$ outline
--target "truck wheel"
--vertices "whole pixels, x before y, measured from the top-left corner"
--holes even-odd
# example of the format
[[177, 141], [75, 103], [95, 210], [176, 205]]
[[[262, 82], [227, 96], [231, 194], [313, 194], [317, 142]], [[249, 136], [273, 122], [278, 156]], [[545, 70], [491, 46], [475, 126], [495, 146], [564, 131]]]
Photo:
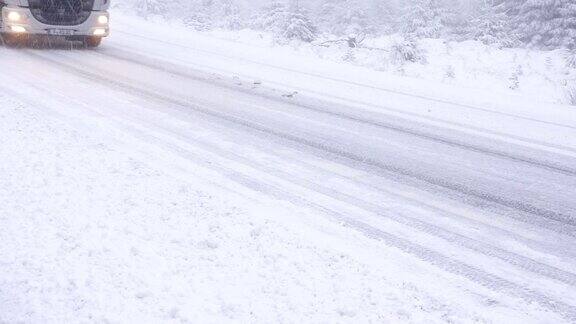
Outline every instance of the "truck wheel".
[[86, 37], [83, 42], [84, 42], [85, 46], [89, 48], [94, 48], [98, 47], [101, 43], [102, 41], [102, 37], [90, 36], [88, 37]]

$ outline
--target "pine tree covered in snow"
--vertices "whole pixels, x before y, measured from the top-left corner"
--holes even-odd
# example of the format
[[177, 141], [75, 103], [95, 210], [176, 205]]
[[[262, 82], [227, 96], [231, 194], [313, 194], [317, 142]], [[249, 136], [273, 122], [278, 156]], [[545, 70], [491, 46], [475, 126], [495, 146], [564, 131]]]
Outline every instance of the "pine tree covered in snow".
[[519, 38], [511, 28], [510, 19], [507, 13], [506, 3], [504, 1], [484, 0], [480, 6], [479, 11], [476, 17], [474, 17], [471, 23], [471, 38], [482, 42], [489, 45], [496, 45], [502, 47], [513, 47], [519, 44]]
[[318, 26], [322, 29], [323, 32], [331, 34], [336, 34], [335, 25], [336, 27], [338, 13], [341, 9], [345, 1], [346, 0], [326, 0], [321, 3], [321, 5], [317, 8], [316, 13]]
[[207, 14], [205, 10], [202, 10], [194, 12], [194, 11], [187, 13], [183, 20], [184, 24], [189, 27], [195, 30], [200, 31], [206, 31], [212, 29], [213, 23], [211, 17]]
[[134, 4], [137, 13], [142, 16], [146, 18], [152, 15], [165, 15], [168, 11], [169, 6], [167, 2], [162, 0], [136, 0]]
[[565, 59], [567, 67], [570, 68], [576, 69], [576, 49], [572, 49], [574, 50], [567, 51], [565, 54]]
[[445, 25], [448, 12], [439, 0], [410, 0], [404, 9], [404, 14], [401, 18], [401, 31], [409, 36], [435, 38], [440, 38], [445, 30]]
[[280, 34], [285, 27], [287, 23], [288, 17], [288, 7], [284, 2], [276, 0], [272, 0], [269, 4], [265, 5], [261, 10], [261, 12], [252, 19], [252, 26], [253, 28], [271, 32], [275, 34]]
[[369, 11], [373, 13], [370, 18], [370, 22], [374, 27], [375, 30], [380, 33], [388, 34], [393, 32], [393, 26], [397, 24], [398, 16], [398, 11], [390, 0], [380, 0], [378, 1], [372, 1], [370, 6]]
[[526, 1], [527, 0], [501, 0], [501, 1], [504, 6], [506, 14], [510, 17], [516, 17], [519, 15], [521, 8]]
[[316, 28], [312, 22], [309, 18], [308, 12], [301, 7], [297, 2], [291, 6], [287, 16], [287, 21], [285, 29], [282, 35], [287, 39], [295, 39], [307, 42], [313, 41], [316, 37]]
[[262, 13], [254, 18], [253, 27], [272, 32], [278, 39], [299, 40], [309, 42], [315, 39], [317, 30], [309, 16], [308, 12], [297, 2], [288, 5], [279, 1], [273, 1], [262, 9]]
[[183, 15], [182, 19], [184, 24], [189, 27], [195, 30], [200, 31], [204, 31], [209, 30], [213, 28], [213, 18], [211, 14], [213, 12], [214, 2], [210, 0], [193, 0], [184, 2], [181, 14]]
[[407, 36], [409, 37], [403, 37], [399, 39], [396, 39], [391, 48], [391, 60], [397, 64], [403, 64], [406, 62], [418, 62], [424, 60], [424, 56], [422, 51], [418, 45], [417, 41], [413, 37]]
[[[184, 8], [182, 8], [183, 17], [182, 17], [184, 24], [198, 31], [205, 31], [216, 27], [234, 30], [240, 29], [243, 25], [240, 14], [240, 8], [235, 0], [190, 0], [184, 2]], [[179, 16], [176, 12], [174, 16]]]
[[564, 5], [559, 9], [559, 14], [562, 18], [560, 24], [561, 27], [556, 29], [556, 31], [560, 31], [561, 35], [556, 34], [555, 39], [561, 39], [561, 45], [571, 49], [576, 50], [576, 1], [564, 1]]
[[[180, 19], [187, 25], [196, 30], [206, 30], [217, 28], [236, 30], [248, 27], [273, 33], [277, 40], [296, 39], [309, 42], [319, 35], [324, 38], [361, 39], [368, 35], [377, 36], [399, 32], [411, 38], [441, 38], [460, 40], [472, 39], [503, 47], [514, 47], [522, 44], [542, 48], [561, 48], [576, 49], [576, 0], [259, 0], [127, 0], [128, 5], [133, 5], [138, 14], [147, 17], [156, 15]], [[249, 15], [259, 8], [260, 12], [255, 15]], [[253, 16], [249, 21], [245, 16]]]
[[384, 30], [383, 25], [390, 22], [389, 15], [390, 11], [384, 10], [386, 1], [378, 2], [374, 2], [373, 5], [367, 5], [365, 1], [357, 0], [324, 0], [316, 11], [316, 17], [318, 17], [318, 24], [322, 32], [339, 36], [353, 37], [357, 38], [360, 36], [374, 33], [378, 30]]
[[240, 29], [243, 25], [240, 13], [240, 8], [238, 4], [233, 0], [222, 0], [217, 11], [217, 15], [220, 17], [217, 24], [219, 27], [227, 29], [236, 30]]
[[466, 39], [468, 37], [470, 28], [470, 21], [472, 17], [464, 10], [464, 6], [457, 1], [444, 1], [440, 3], [440, 13], [442, 24], [442, 36], [459, 41]]
[[515, 30], [520, 35], [523, 42], [528, 45], [537, 47], [554, 48], [559, 47], [576, 48], [576, 2], [573, 0], [525, 0], [518, 9], [514, 22], [516, 26]]

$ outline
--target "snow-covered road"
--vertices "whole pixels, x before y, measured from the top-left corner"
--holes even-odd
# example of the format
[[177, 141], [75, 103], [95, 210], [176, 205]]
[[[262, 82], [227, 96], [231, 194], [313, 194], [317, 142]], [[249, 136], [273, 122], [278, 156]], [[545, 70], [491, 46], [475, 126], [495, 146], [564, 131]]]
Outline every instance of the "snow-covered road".
[[[552, 106], [548, 114], [528, 109], [483, 106], [420, 93], [413, 97], [404, 91], [384, 92], [384, 86], [366, 82], [327, 77], [293, 65], [273, 73], [271, 63], [245, 60], [222, 49], [226, 62], [219, 65], [209, 51], [190, 54], [189, 50], [198, 44], [175, 36], [164, 39], [136, 35], [128, 20], [104, 46], [97, 51], [56, 49], [0, 49], [0, 113], [3, 117], [0, 174], [6, 185], [0, 187], [0, 224], [12, 232], [1, 231], [0, 241], [0, 320], [63, 320], [75, 315], [94, 320], [97, 312], [112, 322], [138, 317], [152, 323], [165, 310], [166, 319], [276, 321], [459, 321], [576, 322], [576, 113]], [[34, 135], [53, 137], [47, 140], [59, 154], [68, 154], [58, 146], [77, 135], [58, 135], [60, 126], [98, 141], [87, 148], [106, 165], [128, 158], [174, 181], [204, 183], [194, 190], [214, 192], [235, 205], [270, 207], [268, 218], [281, 223], [285, 214], [300, 214], [285, 225], [298, 234], [294, 241], [325, 245], [335, 255], [344, 248], [359, 265], [338, 269], [320, 259], [314, 269], [331, 269], [332, 278], [305, 276], [314, 253], [301, 256], [303, 264], [291, 270], [269, 269], [293, 276], [341, 286], [340, 294], [304, 283], [308, 295], [287, 289], [282, 298], [263, 293], [249, 296], [238, 292], [254, 281], [239, 282], [220, 296], [220, 310], [209, 316], [184, 304], [176, 308], [163, 303], [171, 298], [195, 298], [185, 289], [207, 292], [190, 281], [180, 281], [181, 297], [162, 296], [158, 287], [135, 293], [138, 304], [150, 294], [163, 301], [154, 309], [154, 301], [131, 307], [124, 297], [113, 297], [121, 311], [100, 300], [99, 309], [85, 299], [97, 295], [99, 299], [115, 290], [97, 293], [84, 286], [83, 304], [63, 305], [44, 296], [38, 303], [26, 304], [34, 287], [45, 285], [44, 269], [31, 278], [20, 259], [34, 253], [42, 243], [27, 240], [44, 238], [31, 228], [41, 221], [54, 222], [50, 217], [25, 219], [25, 215], [38, 215], [50, 196], [36, 197], [37, 206], [18, 195], [17, 178], [37, 179], [41, 174], [16, 174], [27, 168], [20, 166], [18, 141], [25, 137], [28, 145], [45, 140], [22, 133], [48, 123], [45, 118], [53, 123]], [[80, 223], [103, 227], [110, 216], [128, 227], [146, 227], [153, 243], [155, 222], [135, 217], [144, 211], [135, 207], [135, 212], [110, 211], [93, 219], [76, 214]], [[87, 175], [75, 179], [107, 193], [81, 203], [80, 213], [94, 208], [106, 209], [108, 199], [131, 186], [98, 185], [115, 177], [97, 179]], [[409, 301], [382, 302], [397, 292], [415, 291], [426, 296]], [[372, 291], [375, 295], [371, 305], [363, 298], [350, 302], [357, 290]], [[246, 272], [259, 266], [247, 249], [242, 256]], [[95, 256], [91, 259], [104, 280], [106, 258]], [[121, 263], [113, 273], [123, 278], [136, 269]], [[347, 305], [348, 309], [330, 310], [324, 299]], [[403, 303], [416, 305], [400, 314], [388, 312]], [[268, 245], [289, 244], [284, 231], [276, 242], [268, 236]], [[300, 298], [315, 304], [306, 308], [285, 301]], [[28, 117], [26, 127], [10, 128], [15, 119]], [[72, 236], [81, 241], [82, 226], [71, 225]], [[38, 154], [52, 155], [47, 144], [39, 143]], [[41, 295], [72, 287], [59, 287], [35, 292]], [[359, 279], [346, 280], [357, 270], [367, 273]], [[187, 236], [186, 225], [180, 232], [173, 229], [168, 235]], [[202, 247], [207, 250], [219, 250], [208, 240]], [[78, 311], [51, 313], [51, 307]], [[209, 270], [199, 262], [197, 272]], [[74, 163], [93, 163], [79, 157]], [[82, 244], [70, 238], [63, 239], [70, 244]], [[296, 253], [284, 257], [293, 263]], [[121, 162], [116, 171], [125, 176]], [[233, 304], [243, 297], [251, 302]], [[234, 245], [226, 249], [234, 256]], [[297, 278], [285, 279], [288, 286]], [[146, 283], [163, 281], [155, 277]]]

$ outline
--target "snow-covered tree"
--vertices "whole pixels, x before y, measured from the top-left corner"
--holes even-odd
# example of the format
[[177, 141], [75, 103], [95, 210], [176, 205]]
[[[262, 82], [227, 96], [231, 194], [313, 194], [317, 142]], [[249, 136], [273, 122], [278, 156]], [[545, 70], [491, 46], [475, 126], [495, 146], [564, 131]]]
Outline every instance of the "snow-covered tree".
[[243, 25], [239, 6], [235, 0], [188, 0], [184, 1], [177, 1], [182, 5], [174, 10], [173, 16], [182, 18], [184, 24], [196, 30], [202, 31], [211, 29], [216, 27], [234, 30], [240, 29]]
[[346, 0], [323, 0], [316, 10], [317, 23], [320, 29], [321, 28], [323, 32], [330, 33], [334, 33], [333, 29], [336, 24], [338, 13]]
[[417, 40], [410, 36], [405, 37], [396, 38], [391, 46], [390, 57], [393, 62], [401, 65], [407, 62], [420, 62], [425, 61], [424, 53], [418, 45]]
[[268, 4], [261, 9], [260, 13], [253, 17], [252, 22], [252, 27], [254, 28], [272, 32], [275, 34], [279, 34], [286, 25], [288, 18], [288, 6], [284, 2], [277, 0], [273, 0]]
[[136, 0], [134, 4], [137, 13], [141, 16], [146, 18], [152, 15], [165, 15], [168, 11], [169, 6], [167, 2], [162, 0]]
[[576, 69], [576, 49], [571, 50], [567, 51], [566, 52], [564, 56], [565, 56], [566, 65], [569, 69], [570, 68]]
[[458, 1], [451, 0], [449, 1], [440, 2], [440, 12], [443, 28], [441, 36], [459, 41], [467, 39], [468, 35], [469, 35], [471, 26], [470, 21], [472, 17], [465, 9], [464, 5]]
[[374, 31], [375, 21], [371, 20], [369, 15], [370, 9], [366, 4], [359, 0], [324, 0], [317, 11], [318, 23], [324, 32], [340, 36], [356, 37], [360, 35], [368, 34]]
[[213, 26], [212, 18], [203, 11], [199, 11], [197, 12], [191, 12], [187, 14], [183, 20], [184, 24], [189, 27], [195, 30], [200, 31], [205, 31], [210, 30]]
[[212, 14], [214, 10], [214, 1], [210, 0], [193, 0], [184, 3], [183, 16], [183, 21], [185, 25], [195, 30], [202, 31], [209, 30], [213, 28], [213, 19]]
[[576, 48], [576, 2], [573, 0], [525, 0], [518, 9], [513, 20], [516, 26], [515, 30], [520, 35], [523, 42], [530, 46], [550, 48], [564, 47], [569, 48]]
[[[246, 26], [271, 32], [279, 39], [295, 39], [310, 41], [320, 34], [337, 36], [342, 39], [362, 39], [367, 35], [379, 35], [399, 32], [416, 39], [425, 37], [454, 39], [458, 40], [473, 39], [503, 47], [511, 47], [523, 44], [545, 48], [576, 48], [576, 0], [259, 0], [126, 0], [127, 5], [134, 6], [137, 12], [144, 17], [157, 15], [180, 19], [195, 30], [207, 30], [213, 28], [222, 28], [236, 30]], [[258, 14], [251, 15], [253, 19], [247, 20], [246, 15], [259, 9]]]
[[298, 2], [294, 2], [289, 8], [287, 17], [286, 26], [283, 32], [284, 38], [289, 39], [295, 39], [307, 42], [311, 42], [316, 38], [316, 34], [317, 30], [316, 28], [310, 19], [308, 13], [304, 8], [300, 6]]
[[410, 0], [404, 8], [404, 14], [401, 18], [401, 31], [406, 34], [417, 37], [439, 38], [445, 30], [446, 20], [449, 13], [439, 0]]
[[370, 19], [370, 24], [374, 26], [374, 30], [381, 33], [388, 34], [393, 32], [394, 27], [397, 23], [398, 18], [398, 9], [396, 8], [391, 0], [376, 0], [371, 2], [369, 9], [369, 12], [373, 13]]
[[272, 32], [279, 39], [287, 39], [291, 40], [295, 39], [307, 42], [313, 41], [316, 36], [317, 30], [309, 16], [307, 11], [296, 1], [288, 5], [286, 3], [275, 0], [263, 8], [261, 13], [253, 19], [253, 27]]
[[470, 38], [481, 41], [486, 44], [491, 45], [496, 45], [502, 47], [512, 47], [518, 45], [519, 41], [519, 37], [515, 33], [511, 27], [510, 18], [507, 13], [506, 2], [499, 0], [483, 0], [479, 8], [477, 16], [472, 19], [470, 31]]
[[240, 29], [243, 25], [243, 24], [240, 12], [240, 8], [238, 4], [233, 0], [221, 0], [217, 13], [219, 17], [217, 25], [222, 28], [234, 30]]

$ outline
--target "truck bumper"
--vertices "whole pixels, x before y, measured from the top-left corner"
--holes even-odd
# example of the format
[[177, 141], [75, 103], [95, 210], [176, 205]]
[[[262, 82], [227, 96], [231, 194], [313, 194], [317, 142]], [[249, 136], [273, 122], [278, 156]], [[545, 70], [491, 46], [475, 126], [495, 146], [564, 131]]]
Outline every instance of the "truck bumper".
[[[91, 36], [104, 37], [108, 36], [110, 31], [108, 22], [109, 16], [108, 11], [93, 11], [85, 22], [78, 25], [69, 26], [51, 25], [42, 23], [35, 19], [28, 8], [12, 7], [7, 6], [2, 8], [2, 17], [0, 23], [0, 33], [18, 34], [39, 35], [45, 35], [64, 36], [69, 38]], [[100, 17], [106, 17], [105, 19]]]

